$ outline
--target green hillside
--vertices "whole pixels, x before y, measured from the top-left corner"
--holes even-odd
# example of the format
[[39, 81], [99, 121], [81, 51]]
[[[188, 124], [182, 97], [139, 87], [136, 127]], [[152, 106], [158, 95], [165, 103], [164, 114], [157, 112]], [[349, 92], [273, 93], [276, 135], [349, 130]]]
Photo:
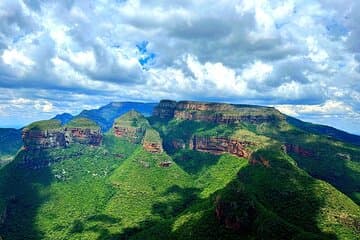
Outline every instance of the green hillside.
[[[165, 153], [148, 153], [139, 142], [133, 143], [126, 138], [116, 137], [112, 130], [104, 135], [102, 145], [98, 147], [75, 144], [63, 149], [45, 149], [41, 151], [41, 159], [57, 159], [53, 164], [37, 169], [20, 168], [17, 164], [27, 154], [24, 150], [18, 153], [17, 158], [0, 170], [0, 223], [0, 236], [4, 239], [186, 239], [357, 239], [360, 234], [359, 179], [359, 148], [355, 146], [302, 130], [288, 123], [280, 117], [272, 122], [257, 124], [252, 123], [222, 124], [198, 121], [168, 120], [152, 117], [147, 119], [134, 110], [116, 119], [113, 126], [131, 128], [145, 128], [143, 139], [152, 142], [163, 142]], [[248, 158], [238, 157], [229, 153], [215, 154], [193, 150], [190, 146], [194, 136], [244, 142], [244, 151], [251, 153]], [[51, 129], [59, 127], [59, 123], [46, 121], [33, 124], [28, 127], [38, 129]], [[94, 126], [92, 122], [76, 117], [66, 125], [74, 127], [81, 125]], [[286, 149], [287, 144], [294, 146], [295, 152]], [[309, 154], [304, 158], [303, 153]]]

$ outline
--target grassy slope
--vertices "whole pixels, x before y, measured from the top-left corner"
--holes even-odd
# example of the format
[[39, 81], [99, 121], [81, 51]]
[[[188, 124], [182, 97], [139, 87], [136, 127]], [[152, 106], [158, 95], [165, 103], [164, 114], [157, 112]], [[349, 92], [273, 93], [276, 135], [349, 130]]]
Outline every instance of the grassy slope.
[[100, 127], [93, 121], [89, 119], [81, 117], [76, 117], [69, 121], [65, 126], [65, 127], [72, 128], [85, 128], [96, 129], [100, 129]]
[[296, 128], [285, 123], [281, 123], [277, 128], [264, 124], [257, 126], [247, 126], [258, 134], [262, 134], [283, 143], [290, 143], [298, 145], [305, 149], [315, 152], [313, 157], [305, 157], [290, 153], [290, 154], [296, 161], [300, 167], [316, 178], [324, 180], [330, 183], [346, 194], [359, 204], [360, 204], [360, 148], [350, 144], [334, 140], [334, 139], [321, 135], [315, 135]]
[[[313, 179], [304, 171], [298, 168], [294, 159], [280, 151], [280, 144], [265, 137], [256, 135], [241, 127], [234, 132], [233, 126], [227, 127], [188, 121], [152, 122], [163, 138], [168, 140], [179, 139], [185, 142], [189, 140], [192, 134], [231, 133], [233, 137], [256, 140], [260, 143], [253, 150], [270, 161], [271, 168], [248, 165], [247, 161], [227, 154], [218, 156], [187, 150], [171, 150], [172, 155], [147, 153], [138, 145], [131, 144], [109, 135], [104, 137], [104, 146], [99, 148], [89, 148], [76, 145], [66, 150], [54, 150], [47, 153], [48, 157], [61, 156], [66, 159], [41, 170], [14, 169], [14, 163], [7, 165], [0, 174], [0, 211], [6, 199], [10, 208], [6, 224], [0, 227], [1, 235], [7, 239], [67, 239], [165, 239], [239, 239], [239, 234], [245, 239], [251, 239], [255, 236], [266, 239], [282, 236], [282, 238], [314, 239], [318, 238], [329, 239], [354, 239], [357, 234], [356, 225], [360, 219], [359, 206], [325, 182]], [[249, 229], [243, 233], [236, 233], [219, 224], [214, 215], [214, 203], [219, 197], [225, 202], [232, 202], [231, 206], [240, 206], [230, 211], [241, 216], [246, 212], [246, 206], [256, 206], [257, 218], [248, 223]], [[158, 163], [171, 159], [174, 163], [168, 168], [161, 168]]]

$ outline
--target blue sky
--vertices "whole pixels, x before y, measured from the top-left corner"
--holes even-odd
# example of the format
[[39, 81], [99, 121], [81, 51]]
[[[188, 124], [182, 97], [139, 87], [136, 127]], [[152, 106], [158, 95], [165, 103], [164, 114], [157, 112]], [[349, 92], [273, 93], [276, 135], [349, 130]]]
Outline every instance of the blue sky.
[[184, 99], [256, 104], [274, 106], [285, 113], [309, 121], [330, 125], [360, 135], [360, 24], [360, 5], [357, 1], [307, 0], [260, 1], [208, 0], [191, 1], [185, 0], [159, 1], [149, 0], [130, 0], [126, 1], [106, 0], [83, 1], [69, 0], [60, 1], [50, 0], [0, 0], [0, 127], [19, 127], [35, 120], [45, 119], [61, 112], [78, 113], [83, 109], [90, 109], [115, 101], [157, 101], [164, 98], [179, 100]]

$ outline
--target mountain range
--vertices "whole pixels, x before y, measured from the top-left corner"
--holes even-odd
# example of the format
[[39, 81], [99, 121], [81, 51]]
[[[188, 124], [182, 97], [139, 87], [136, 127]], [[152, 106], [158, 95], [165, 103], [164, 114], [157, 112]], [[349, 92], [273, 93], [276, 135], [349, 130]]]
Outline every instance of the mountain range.
[[4, 166], [0, 170], [0, 238], [7, 239], [360, 239], [360, 137], [326, 126], [307, 123], [288, 116], [271, 107], [206, 102], [162, 100], [158, 103], [147, 103], [115, 102], [94, 110], [85, 110], [78, 115], [60, 114], [51, 119], [35, 122], [19, 130], [0, 129], [0, 155]]

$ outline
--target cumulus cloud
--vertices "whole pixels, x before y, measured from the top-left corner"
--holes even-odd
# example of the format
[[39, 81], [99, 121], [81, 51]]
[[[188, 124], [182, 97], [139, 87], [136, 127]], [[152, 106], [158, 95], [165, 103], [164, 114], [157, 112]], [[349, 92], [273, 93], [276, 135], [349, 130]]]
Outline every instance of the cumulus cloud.
[[[305, 1], [291, 0], [233, 1], [229, 0], [191, 1], [134, 0], [60, 1], [16, 0], [2, 0], [0, 4], [0, 87], [3, 93], [0, 97], [0, 114], [10, 116], [6, 121], [15, 116], [30, 116], [32, 111], [40, 111], [39, 118], [63, 111], [78, 112], [84, 107], [101, 105], [114, 100], [156, 101], [163, 98], [227, 101], [281, 106], [284, 111], [296, 113], [298, 117], [307, 117], [312, 111], [323, 119], [327, 116], [334, 118], [353, 118], [360, 110], [360, 49], [358, 43], [360, 36], [359, 18], [360, 4], [349, 0], [341, 2], [326, 0]], [[344, 104], [342, 114], [333, 114], [335, 102]], [[330, 114], [319, 114], [319, 108]]]

